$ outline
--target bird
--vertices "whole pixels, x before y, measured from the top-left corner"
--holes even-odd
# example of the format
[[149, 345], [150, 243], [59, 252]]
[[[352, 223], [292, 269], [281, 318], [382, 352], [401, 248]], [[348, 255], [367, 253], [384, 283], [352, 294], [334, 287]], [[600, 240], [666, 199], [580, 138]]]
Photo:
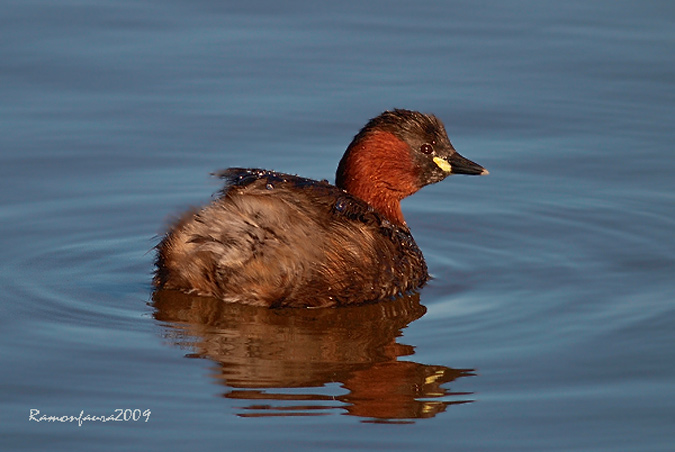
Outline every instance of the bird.
[[214, 174], [226, 182], [211, 204], [187, 211], [172, 223], [156, 248], [155, 271], [153, 283], [157, 290], [177, 290], [190, 294], [217, 298], [223, 301], [272, 308], [313, 308], [355, 305], [389, 300], [419, 290], [430, 278], [425, 260], [411, 233], [402, 213], [400, 201], [427, 185], [439, 182], [452, 174], [481, 175], [489, 174], [485, 168], [459, 154], [450, 142], [444, 125], [436, 116], [406, 109], [391, 109], [373, 118], [356, 134], [339, 162], [334, 184], [258, 168], [230, 168]]

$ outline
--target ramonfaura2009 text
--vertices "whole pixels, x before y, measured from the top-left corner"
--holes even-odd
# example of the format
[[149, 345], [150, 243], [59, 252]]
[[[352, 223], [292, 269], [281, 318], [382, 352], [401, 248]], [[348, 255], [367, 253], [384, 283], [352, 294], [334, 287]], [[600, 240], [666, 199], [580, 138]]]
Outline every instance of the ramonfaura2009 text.
[[41, 414], [39, 409], [30, 408], [28, 420], [33, 422], [70, 423], [76, 422], [80, 428], [84, 422], [99, 422], [103, 423], [110, 422], [137, 422], [142, 421], [147, 423], [150, 419], [151, 409], [140, 410], [142, 409], [113, 409], [114, 414], [108, 415], [95, 415], [85, 414], [85, 410], [81, 410], [78, 416], [68, 415], [49, 415]]

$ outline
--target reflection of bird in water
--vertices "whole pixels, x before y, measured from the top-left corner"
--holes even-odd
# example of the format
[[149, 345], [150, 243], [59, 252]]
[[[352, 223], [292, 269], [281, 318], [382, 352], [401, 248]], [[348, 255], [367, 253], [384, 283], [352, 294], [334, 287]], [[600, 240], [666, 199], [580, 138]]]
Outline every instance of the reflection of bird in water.
[[[401, 330], [426, 312], [417, 295], [400, 298], [391, 302], [335, 309], [276, 310], [223, 302], [212, 298], [189, 296], [176, 291], [157, 291], [154, 295], [155, 318], [169, 328], [166, 335], [174, 344], [193, 349], [192, 356], [210, 359], [219, 366], [214, 378], [229, 389], [223, 396], [234, 399], [249, 400], [251, 404], [242, 408], [241, 416], [279, 416], [328, 414], [331, 410], [342, 409], [348, 414], [382, 421], [403, 420], [432, 417], [452, 404], [471, 402], [467, 397], [472, 393], [455, 393], [442, 386], [461, 377], [474, 375], [471, 370], [421, 364], [411, 361], [398, 361], [398, 357], [414, 354], [413, 347], [395, 342]], [[329, 393], [331, 383], [338, 383], [342, 389], [339, 394]]]

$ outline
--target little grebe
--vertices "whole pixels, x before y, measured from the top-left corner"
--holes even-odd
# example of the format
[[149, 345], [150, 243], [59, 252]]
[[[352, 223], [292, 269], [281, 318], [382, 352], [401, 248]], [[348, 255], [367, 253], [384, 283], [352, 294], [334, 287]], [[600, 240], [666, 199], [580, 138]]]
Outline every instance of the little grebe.
[[451, 144], [443, 125], [435, 116], [407, 110], [395, 109], [373, 118], [354, 138], [340, 161], [336, 175], [336, 185], [261, 169], [230, 168], [218, 174], [226, 183], [217, 200], [200, 210], [186, 213], [174, 224], [158, 246], [154, 283], [156, 287], [215, 297], [225, 301], [272, 307], [320, 307], [363, 303], [391, 298], [423, 286], [429, 278], [425, 261], [406, 224], [400, 208], [400, 201], [426, 185], [438, 182], [453, 174], [486, 175], [488, 171], [457, 153]]

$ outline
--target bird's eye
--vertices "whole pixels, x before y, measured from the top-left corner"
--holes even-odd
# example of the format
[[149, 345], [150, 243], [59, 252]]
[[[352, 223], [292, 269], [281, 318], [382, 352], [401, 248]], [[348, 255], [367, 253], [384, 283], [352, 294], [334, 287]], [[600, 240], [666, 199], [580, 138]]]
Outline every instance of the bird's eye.
[[432, 145], [428, 143], [426, 143], [422, 145], [420, 149], [422, 153], [427, 154], [427, 155], [432, 154], [434, 150]]

